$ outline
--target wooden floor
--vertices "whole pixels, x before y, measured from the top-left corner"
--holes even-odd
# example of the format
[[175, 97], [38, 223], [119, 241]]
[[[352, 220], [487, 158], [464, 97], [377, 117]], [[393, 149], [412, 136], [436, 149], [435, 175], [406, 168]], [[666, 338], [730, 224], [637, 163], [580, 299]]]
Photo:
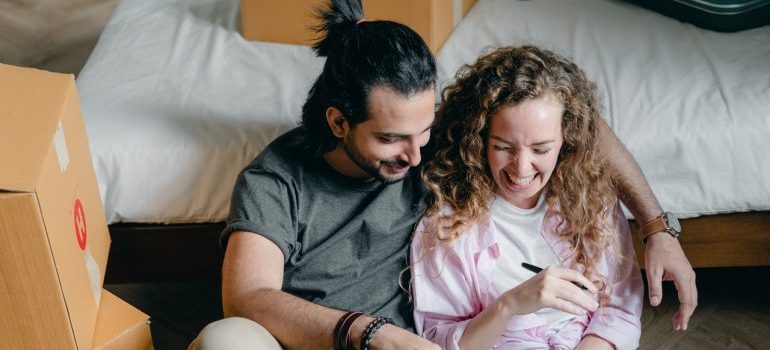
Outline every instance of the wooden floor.
[[[673, 286], [667, 284], [662, 305], [654, 309], [646, 303], [642, 318], [642, 336], [640, 349], [657, 350], [697, 350], [748, 349], [763, 350], [770, 349], [770, 301], [768, 297], [770, 285], [770, 267], [755, 268], [707, 269], [697, 270], [700, 305], [691, 319], [687, 332], [673, 332], [671, 320], [678, 304]], [[151, 328], [156, 349], [163, 350], [185, 349], [187, 345], [207, 323], [221, 318], [221, 308], [219, 283], [215, 281], [201, 282], [128, 284], [108, 284], [106, 288], [150, 315], [152, 319]]]
[[218, 281], [201, 281], [195, 282], [124, 284], [107, 284], [104, 288], [151, 316], [151, 329], [155, 350], [167, 350], [185, 349], [192, 340], [205, 325], [211, 322], [222, 318], [220, 286]]
[[[770, 268], [697, 269], [700, 305], [690, 322], [690, 329], [686, 332], [673, 332], [671, 326], [671, 317], [676, 310], [675, 292], [671, 285], [667, 286], [663, 304], [655, 309], [645, 306], [642, 319], [643, 331], [640, 349], [770, 349]], [[0, 62], [77, 74], [85, 62], [118, 0], [0, 0]], [[107, 284], [106, 288], [151, 316], [151, 327], [156, 349], [184, 349], [204, 325], [221, 317], [221, 305], [218, 281], [199, 281], [195, 282], [127, 284]]]

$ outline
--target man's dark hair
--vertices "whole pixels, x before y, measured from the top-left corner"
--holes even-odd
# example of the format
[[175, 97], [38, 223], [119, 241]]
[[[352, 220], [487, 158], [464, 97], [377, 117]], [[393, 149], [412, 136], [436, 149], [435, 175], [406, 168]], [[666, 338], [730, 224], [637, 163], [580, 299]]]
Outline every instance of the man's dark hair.
[[351, 128], [367, 119], [367, 101], [370, 91], [377, 86], [386, 86], [406, 96], [421, 92], [433, 85], [436, 79], [435, 59], [425, 43], [416, 32], [402, 24], [390, 21], [365, 21], [360, 0], [331, 0], [328, 8], [316, 10], [322, 24], [314, 28], [320, 37], [313, 47], [317, 55], [326, 59], [322, 72], [315, 81], [303, 106], [301, 123], [304, 127], [306, 146], [317, 156], [329, 151], [335, 147], [338, 141], [331, 132], [325, 118], [326, 110], [332, 106], [341, 111]]

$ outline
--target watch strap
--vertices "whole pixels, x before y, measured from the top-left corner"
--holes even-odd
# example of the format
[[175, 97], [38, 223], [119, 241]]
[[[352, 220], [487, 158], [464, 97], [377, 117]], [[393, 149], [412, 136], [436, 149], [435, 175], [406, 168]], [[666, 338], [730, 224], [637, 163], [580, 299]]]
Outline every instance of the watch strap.
[[646, 240], [652, 235], [659, 232], [663, 232], [668, 230], [665, 219], [661, 215], [641, 226], [638, 231], [638, 234], [641, 240], [646, 243]]

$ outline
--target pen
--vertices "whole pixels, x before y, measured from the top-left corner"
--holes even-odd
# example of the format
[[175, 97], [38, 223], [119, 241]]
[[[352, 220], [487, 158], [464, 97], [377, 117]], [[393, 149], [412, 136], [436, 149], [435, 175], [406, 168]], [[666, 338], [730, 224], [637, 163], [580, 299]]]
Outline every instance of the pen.
[[[524, 262], [522, 262], [521, 266], [530, 271], [537, 273], [541, 272], [543, 269], [537, 266]], [[584, 286], [576, 282], [571, 282], [583, 290], [587, 290], [587, 287]]]

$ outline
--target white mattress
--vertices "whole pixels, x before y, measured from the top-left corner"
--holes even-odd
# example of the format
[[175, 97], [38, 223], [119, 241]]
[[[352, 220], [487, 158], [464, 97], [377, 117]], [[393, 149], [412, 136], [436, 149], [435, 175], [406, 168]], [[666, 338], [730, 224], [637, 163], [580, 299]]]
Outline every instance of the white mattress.
[[77, 81], [96, 173], [108, 222], [147, 222], [170, 223], [222, 221], [227, 216], [232, 189], [237, 175], [271, 140], [298, 124], [302, 104], [308, 90], [321, 68], [323, 61], [315, 57], [309, 48], [289, 45], [246, 42], [239, 33], [240, 20], [238, 0], [203, 0], [125, 0], [120, 2]]
[[621, 1], [595, 0], [535, 0], [529, 1], [481, 0], [458, 26], [438, 55], [440, 77], [450, 77], [460, 64], [472, 62], [490, 46], [532, 43], [551, 49], [568, 57], [578, 64], [599, 87], [605, 118], [639, 163], [663, 207], [686, 218], [706, 214], [770, 209], [770, 26], [731, 34], [708, 31]]
[[[221, 221], [226, 217], [232, 188], [237, 174], [273, 138], [297, 124], [306, 94], [323, 63], [306, 47], [245, 41], [240, 35], [238, 0], [122, 0], [77, 81], [96, 171], [108, 221], [172, 223]], [[458, 26], [438, 55], [440, 86], [445, 86], [461, 64], [469, 63], [492, 46], [532, 43], [557, 51], [578, 63], [599, 86], [606, 119], [636, 158], [664, 207], [684, 217], [750, 210], [770, 210], [770, 104], [770, 26], [731, 34], [706, 31], [622, 2], [605, 0], [480, 0]]]

